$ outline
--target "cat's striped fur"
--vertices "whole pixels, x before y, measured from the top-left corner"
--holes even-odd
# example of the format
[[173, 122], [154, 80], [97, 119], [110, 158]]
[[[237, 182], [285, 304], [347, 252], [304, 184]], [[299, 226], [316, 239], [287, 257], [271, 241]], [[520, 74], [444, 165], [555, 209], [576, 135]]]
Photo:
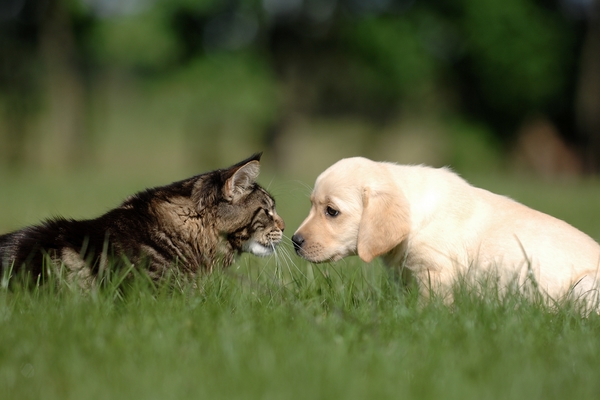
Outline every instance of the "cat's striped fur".
[[24, 272], [35, 280], [43, 276], [47, 268], [61, 268], [71, 278], [85, 282], [93, 281], [104, 268], [134, 267], [146, 270], [155, 280], [173, 271], [188, 274], [229, 266], [238, 252], [248, 252], [261, 256], [270, 254], [281, 240], [285, 222], [275, 211], [275, 202], [268, 192], [255, 182], [260, 169], [260, 154], [256, 154], [229, 168], [213, 171], [165, 186], [145, 190], [128, 198], [118, 207], [95, 219], [79, 220], [57, 218], [7, 234], [0, 236], [0, 266], [4, 274]]

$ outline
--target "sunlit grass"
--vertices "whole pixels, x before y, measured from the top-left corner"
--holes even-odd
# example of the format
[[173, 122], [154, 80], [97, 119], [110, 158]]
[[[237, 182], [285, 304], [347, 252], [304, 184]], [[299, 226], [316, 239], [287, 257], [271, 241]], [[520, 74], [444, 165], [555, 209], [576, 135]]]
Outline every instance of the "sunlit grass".
[[[228, 270], [201, 277], [195, 282], [175, 281], [157, 287], [140, 275], [118, 287], [118, 275], [108, 279], [109, 284], [83, 292], [75, 286], [47, 284], [34, 289], [0, 289], [0, 376], [1, 398], [83, 399], [88, 398], [130, 399], [243, 398], [305, 399], [309, 398], [510, 399], [596, 398], [600, 390], [600, 317], [595, 314], [582, 317], [578, 303], [547, 304], [516, 291], [501, 292], [492, 286], [475, 288], [457, 284], [451, 306], [435, 296], [428, 301], [402, 289], [378, 262], [367, 265], [355, 257], [333, 264], [310, 265], [294, 255], [288, 238], [275, 255], [264, 260], [244, 254]], [[127, 194], [162, 182], [95, 179], [82, 173], [79, 178], [3, 180], [0, 227], [13, 229], [55, 214], [85, 218], [93, 217], [118, 204]], [[590, 181], [557, 185], [497, 179], [475, 182], [567, 220], [598, 239], [598, 185]], [[290, 236], [308, 211], [310, 188], [295, 182], [271, 178], [265, 173], [263, 183], [275, 195], [279, 212], [287, 221], [286, 235]]]
[[556, 309], [516, 292], [500, 293], [492, 287], [479, 289], [480, 296], [458, 284], [454, 292], [455, 302], [449, 306], [440, 299], [420, 300], [414, 292], [403, 291], [380, 264], [365, 265], [355, 258], [339, 264], [310, 265], [294, 259], [295, 265], [245, 256], [229, 270], [200, 277], [197, 281], [155, 286], [140, 275], [121, 288], [111, 284], [85, 292], [49, 284], [30, 290], [0, 290], [0, 328], [3, 333], [0, 348], [0, 385], [6, 398], [124, 398], [292, 398], [403, 398], [426, 399], [451, 398], [594, 398], [600, 389], [597, 373], [600, 367], [600, 316], [582, 317], [573, 303]]

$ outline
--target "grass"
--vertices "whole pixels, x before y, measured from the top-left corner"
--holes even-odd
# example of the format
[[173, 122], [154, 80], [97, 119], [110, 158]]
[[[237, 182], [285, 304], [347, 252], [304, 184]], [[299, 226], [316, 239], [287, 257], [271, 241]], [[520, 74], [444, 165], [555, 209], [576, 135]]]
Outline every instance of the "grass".
[[600, 390], [597, 372], [600, 367], [600, 318], [595, 315], [583, 319], [574, 307], [566, 307], [553, 311], [514, 293], [503, 297], [491, 291], [481, 299], [457, 287], [457, 300], [452, 308], [435, 299], [423, 304], [412, 294], [401, 291], [378, 264], [367, 266], [353, 260], [344, 265], [304, 266], [279, 269], [245, 257], [240, 268], [199, 278], [200, 290], [153, 288], [140, 278], [125, 293], [110, 287], [85, 294], [48, 285], [32, 291], [2, 291], [0, 298], [0, 327], [3, 339], [0, 348], [0, 382], [5, 398], [81, 399], [86, 398], [130, 399], [243, 398], [350, 398], [480, 399], [491, 398], [594, 398]]
[[[555, 309], [516, 293], [500, 295], [492, 288], [484, 288], [481, 297], [457, 284], [452, 307], [435, 298], [425, 302], [399, 288], [377, 261], [368, 266], [355, 257], [336, 264], [310, 265], [293, 256], [288, 242], [274, 259], [261, 259], [244, 255], [229, 270], [199, 278], [197, 291], [182, 283], [176, 290], [152, 287], [139, 277], [124, 291], [110, 286], [84, 294], [61, 285], [48, 285], [32, 290], [0, 290], [0, 398], [13, 399], [131, 399], [222, 399], [336, 399], [394, 398], [421, 399], [529, 399], [596, 398], [600, 390], [600, 316], [581, 317], [575, 304], [564, 304]], [[572, 222], [598, 239], [597, 183], [570, 184], [551, 192], [551, 199], [538, 196], [552, 185], [510, 184], [500, 180], [491, 184], [507, 189], [499, 191]], [[63, 204], [77, 193], [91, 193], [100, 184], [99, 200], [88, 194], [91, 210], [76, 210], [77, 217], [91, 217], [116, 204], [127, 192], [96, 182], [81, 180], [76, 188], [70, 187], [50, 198], [56, 210], [71, 209]], [[273, 182], [271, 189], [278, 201], [278, 208], [292, 232], [309, 208], [305, 196], [289, 189], [295, 184]], [[4, 192], [2, 218], [20, 218], [23, 202], [36, 200], [24, 183], [12, 182], [14, 191]], [[32, 222], [5, 219], [6, 227]], [[564, 206], [575, 202], [575, 209]]]

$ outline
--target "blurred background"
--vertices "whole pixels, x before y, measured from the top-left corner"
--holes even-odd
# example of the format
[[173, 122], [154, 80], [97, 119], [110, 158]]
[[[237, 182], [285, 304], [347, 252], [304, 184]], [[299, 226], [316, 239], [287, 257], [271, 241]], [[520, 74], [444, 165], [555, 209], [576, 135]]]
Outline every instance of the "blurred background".
[[80, 204], [103, 204], [102, 210], [111, 207], [130, 192], [232, 164], [256, 151], [264, 151], [265, 185], [284, 176], [287, 181], [275, 193], [308, 193], [317, 174], [339, 158], [356, 155], [402, 163], [423, 163], [437, 166], [448, 165], [465, 176], [516, 172], [550, 181], [587, 178], [600, 172], [600, 3], [594, 0], [9, 0], [0, 0], [0, 215], [0, 228], [14, 228], [49, 212], [91, 216]]

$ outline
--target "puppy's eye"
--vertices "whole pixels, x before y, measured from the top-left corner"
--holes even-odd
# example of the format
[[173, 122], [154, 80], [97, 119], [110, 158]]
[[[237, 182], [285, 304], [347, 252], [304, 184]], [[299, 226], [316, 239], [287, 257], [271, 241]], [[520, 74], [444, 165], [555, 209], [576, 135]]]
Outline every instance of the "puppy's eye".
[[339, 211], [334, 209], [330, 206], [328, 206], [325, 211], [328, 216], [335, 217], [339, 215]]

